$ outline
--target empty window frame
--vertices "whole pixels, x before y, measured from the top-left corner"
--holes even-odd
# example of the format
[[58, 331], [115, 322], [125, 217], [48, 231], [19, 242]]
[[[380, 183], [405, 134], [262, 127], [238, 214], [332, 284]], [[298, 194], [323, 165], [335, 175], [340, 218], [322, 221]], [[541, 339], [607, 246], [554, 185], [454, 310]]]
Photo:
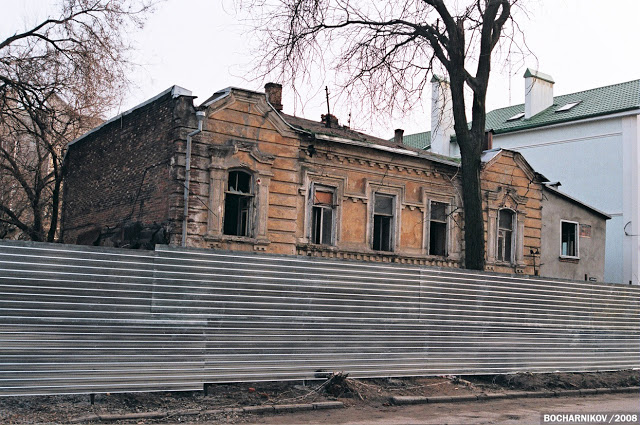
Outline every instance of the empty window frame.
[[373, 225], [372, 249], [379, 251], [393, 251], [394, 208], [395, 197], [390, 195], [375, 193], [374, 198]]
[[225, 193], [224, 228], [224, 234], [238, 236], [251, 236], [251, 232], [253, 205], [254, 201], [252, 176], [248, 172], [236, 170], [237, 171], [229, 171], [227, 189]]
[[311, 196], [311, 243], [329, 245], [333, 245], [335, 238], [335, 219], [336, 215], [335, 188], [317, 185], [313, 185]]
[[503, 262], [513, 263], [514, 245], [514, 234], [515, 212], [508, 209], [500, 209], [498, 216], [497, 252], [497, 260]]
[[576, 258], [579, 256], [578, 245], [578, 229], [579, 224], [575, 222], [565, 221], [561, 220], [561, 257], [572, 257]]
[[448, 205], [446, 203], [431, 201], [429, 211], [429, 249], [428, 253], [431, 255], [443, 256], [447, 256], [447, 209]]

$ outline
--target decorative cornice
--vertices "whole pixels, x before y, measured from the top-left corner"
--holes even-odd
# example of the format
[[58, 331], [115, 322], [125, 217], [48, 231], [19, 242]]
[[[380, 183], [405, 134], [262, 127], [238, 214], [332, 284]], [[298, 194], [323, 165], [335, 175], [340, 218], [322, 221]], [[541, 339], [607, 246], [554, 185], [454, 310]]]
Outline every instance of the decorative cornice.
[[315, 159], [326, 159], [327, 161], [336, 162], [342, 164], [346, 163], [351, 164], [358, 164], [362, 166], [366, 166], [377, 169], [393, 171], [409, 175], [415, 175], [417, 178], [423, 176], [438, 179], [442, 178], [443, 179], [449, 180], [446, 175], [439, 171], [435, 171], [434, 167], [423, 168], [398, 164], [390, 163], [386, 161], [382, 161], [369, 158], [358, 157], [354, 155], [338, 154], [331, 152], [316, 151]]
[[298, 255], [314, 257], [334, 258], [374, 262], [395, 263], [417, 265], [422, 265], [451, 268], [460, 268], [462, 263], [459, 259], [427, 256], [422, 256], [404, 255], [400, 253], [385, 253], [361, 251], [343, 250], [338, 247], [299, 243], [296, 247], [296, 251]]

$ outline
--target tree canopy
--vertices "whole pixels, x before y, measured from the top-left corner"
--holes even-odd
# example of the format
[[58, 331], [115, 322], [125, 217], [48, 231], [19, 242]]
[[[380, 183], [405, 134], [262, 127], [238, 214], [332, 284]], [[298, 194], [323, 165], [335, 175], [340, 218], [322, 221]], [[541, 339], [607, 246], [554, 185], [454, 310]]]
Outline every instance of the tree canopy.
[[64, 174], [63, 149], [68, 142], [99, 123], [101, 115], [115, 106], [121, 99], [129, 82], [127, 78], [131, 63], [129, 59], [132, 47], [126, 34], [133, 28], [141, 27], [153, 4], [153, 0], [63, 0], [57, 15], [46, 18], [25, 29], [16, 29], [15, 33], [0, 42], [0, 237], [17, 237], [40, 241], [55, 241], [58, 224], [62, 183]]

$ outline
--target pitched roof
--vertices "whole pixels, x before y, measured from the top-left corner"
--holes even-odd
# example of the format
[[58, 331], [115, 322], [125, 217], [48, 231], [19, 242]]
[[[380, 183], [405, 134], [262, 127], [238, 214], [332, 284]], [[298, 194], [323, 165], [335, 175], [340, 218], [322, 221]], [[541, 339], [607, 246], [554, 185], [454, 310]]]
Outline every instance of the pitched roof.
[[[524, 104], [517, 105], [499, 109], [487, 113], [486, 130], [492, 130], [496, 134], [504, 133], [566, 122], [574, 121], [622, 112], [640, 108], [640, 79], [608, 86], [554, 97], [552, 106], [528, 119], [522, 118], [508, 121], [508, 119], [519, 113], [524, 112]], [[559, 111], [562, 107], [572, 103], [578, 103], [573, 107], [564, 111]]]
[[414, 147], [406, 144], [398, 145], [392, 140], [387, 140], [353, 130], [344, 126], [338, 126], [326, 127], [325, 123], [310, 120], [282, 113], [279, 113], [283, 120], [298, 130], [305, 131], [314, 135], [320, 135], [345, 139], [367, 144], [373, 147], [377, 146], [400, 153], [409, 154], [437, 162], [455, 166], [459, 166], [459, 161], [458, 159], [432, 153], [421, 148]]
[[425, 150], [430, 148], [431, 144], [431, 132], [429, 131], [427, 132], [420, 133], [404, 136], [403, 137], [403, 144], [410, 147], [417, 149]]
[[[635, 109], [640, 109], [640, 80], [627, 82], [554, 97], [553, 105], [532, 117], [528, 119], [522, 118], [508, 121], [511, 117], [524, 112], [524, 104], [521, 104], [494, 110], [487, 113], [486, 130], [493, 130], [497, 134], [561, 123], [580, 120], [593, 117], [608, 115]], [[557, 111], [564, 106], [575, 102], [580, 102], [570, 109], [563, 111]]]
[[560, 197], [570, 202], [589, 210], [594, 213], [606, 219], [606, 220], [611, 219], [610, 215], [599, 210], [567, 194], [548, 184], [544, 184], [543, 188], [548, 191], [555, 194]]
[[[494, 134], [499, 134], [545, 126], [555, 124], [574, 121], [628, 111], [640, 108], [640, 80], [631, 81], [560, 96], [555, 96], [553, 105], [543, 111], [528, 119], [522, 117], [517, 119], [509, 120], [519, 114], [524, 113], [524, 103], [494, 110], [487, 113], [485, 130], [493, 130]], [[430, 136], [430, 132], [424, 132], [404, 136], [403, 143], [413, 147], [417, 140], [424, 140]], [[563, 111], [559, 111], [563, 106], [578, 102], [575, 106]]]
[[339, 125], [337, 126], [328, 127], [322, 122], [315, 121], [282, 113], [279, 114], [291, 125], [300, 129], [308, 131], [315, 134], [322, 134], [331, 136], [340, 137], [363, 142], [396, 147], [402, 147], [390, 141], [373, 136], [353, 130], [348, 127]]

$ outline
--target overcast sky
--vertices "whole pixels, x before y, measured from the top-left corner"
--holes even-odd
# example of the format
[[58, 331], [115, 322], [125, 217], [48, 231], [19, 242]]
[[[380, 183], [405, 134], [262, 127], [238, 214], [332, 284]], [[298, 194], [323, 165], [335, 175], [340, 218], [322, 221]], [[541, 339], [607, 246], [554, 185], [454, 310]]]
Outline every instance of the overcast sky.
[[[176, 84], [190, 90], [198, 97], [196, 103], [203, 101], [216, 91], [230, 85], [260, 91], [267, 81], [251, 80], [252, 57], [250, 47], [253, 38], [236, 18], [230, 0], [166, 0], [150, 18], [144, 30], [135, 36], [138, 49], [135, 61], [141, 65], [132, 76], [135, 87], [123, 97], [122, 112]], [[640, 17], [640, 0], [528, 0], [529, 19], [521, 17], [519, 22], [525, 34], [528, 46], [535, 55], [527, 59], [526, 65], [551, 75], [555, 79], [554, 94], [560, 95], [640, 78], [640, 33], [638, 21]], [[332, 109], [342, 123], [346, 123], [348, 113], [352, 112], [352, 126], [380, 137], [392, 138], [394, 128], [404, 128], [406, 134], [429, 130], [430, 93], [426, 95], [421, 106], [417, 106], [410, 115], [392, 117], [382, 116], [372, 120], [359, 116], [357, 105], [341, 104], [341, 99], [332, 98]], [[488, 110], [508, 106], [511, 94], [511, 104], [524, 103], [524, 67], [512, 68], [496, 65], [493, 70], [488, 95]], [[33, 17], [57, 2], [49, 0], [1, 0], [0, 35], [4, 37], [34, 22]], [[324, 84], [333, 92], [330, 80], [315, 87], [298, 87], [300, 98], [296, 99], [287, 90], [283, 95], [284, 112], [316, 120], [326, 111]]]

